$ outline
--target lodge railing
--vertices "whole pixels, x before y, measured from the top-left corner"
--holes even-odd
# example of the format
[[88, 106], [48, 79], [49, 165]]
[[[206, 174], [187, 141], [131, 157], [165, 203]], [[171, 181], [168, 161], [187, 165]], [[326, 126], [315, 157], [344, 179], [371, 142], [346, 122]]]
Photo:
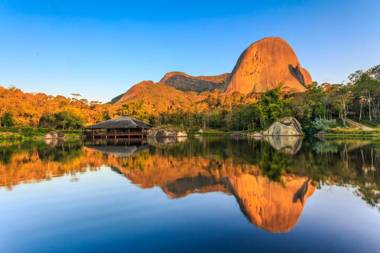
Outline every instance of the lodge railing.
[[105, 130], [99, 129], [101, 130], [95, 129], [86, 129], [83, 131], [83, 135], [85, 139], [141, 139], [146, 138], [146, 131], [134, 131], [130, 129], [122, 130], [123, 131], [117, 130]]

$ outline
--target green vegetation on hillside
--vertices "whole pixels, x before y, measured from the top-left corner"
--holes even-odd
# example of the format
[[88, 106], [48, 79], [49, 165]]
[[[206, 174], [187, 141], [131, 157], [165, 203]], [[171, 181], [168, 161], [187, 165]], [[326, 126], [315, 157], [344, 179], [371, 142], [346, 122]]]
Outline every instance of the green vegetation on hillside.
[[40, 119], [39, 123], [39, 127], [45, 128], [62, 129], [69, 129], [69, 130], [82, 128], [83, 124], [82, 120], [78, 117], [70, 112], [65, 111], [63, 112], [59, 112], [52, 114], [44, 114]]
[[[158, 117], [151, 119], [152, 123], [159, 124], [167, 124], [180, 125], [185, 128], [190, 129], [211, 128], [232, 131], [250, 130], [255, 131], [265, 129], [271, 124], [278, 119], [285, 116], [292, 116], [297, 118], [301, 123], [306, 133], [314, 133], [321, 130], [325, 131], [337, 127], [346, 127], [346, 120], [349, 118], [361, 122], [376, 125], [380, 120], [380, 64], [366, 71], [357, 71], [349, 76], [350, 83], [344, 84], [332, 84], [317, 85], [315, 82], [307, 92], [298, 94], [286, 95], [281, 95], [278, 89], [269, 91], [259, 96], [256, 102], [247, 104], [241, 103], [236, 103], [230, 108], [224, 107], [216, 100], [210, 99], [208, 103], [211, 110], [206, 113], [196, 113], [184, 112], [166, 113], [162, 114]], [[340, 132], [336, 129], [335, 133]]]
[[[87, 106], [85, 101], [75, 99], [71, 100], [59, 97], [51, 98], [41, 95], [24, 94], [20, 91], [12, 89], [7, 90], [2, 89], [3, 95], [0, 96], [3, 106], [0, 110], [0, 118], [1, 136], [15, 136], [14, 131], [6, 130], [15, 126], [19, 129], [35, 127], [52, 129], [71, 130], [79, 129], [90, 122], [87, 116], [92, 115], [91, 122], [97, 122], [120, 116], [126, 115], [147, 121], [154, 126], [174, 126], [194, 133], [201, 129], [205, 132], [211, 129], [221, 132], [230, 131], [259, 131], [267, 128], [278, 119], [285, 116], [292, 116], [298, 119], [307, 135], [322, 131], [334, 134], [347, 134], [345, 127], [349, 126], [348, 119], [367, 124], [376, 129], [380, 122], [380, 64], [365, 71], [357, 71], [349, 76], [350, 83], [344, 84], [326, 84], [318, 85], [314, 83], [306, 92], [294, 94], [281, 94], [280, 88], [268, 91], [262, 94], [250, 94], [246, 95], [214, 93], [202, 93], [199, 101], [191, 100], [191, 104], [180, 109], [170, 105], [168, 110], [160, 111], [156, 104], [149, 100], [137, 103], [130, 101], [123, 104], [113, 105], [93, 103]], [[15, 131], [22, 136], [26, 136], [22, 130]], [[50, 110], [41, 110], [44, 106], [53, 108]], [[14, 108], [6, 109], [11, 105], [18, 105]], [[35, 108], [39, 108], [38, 113], [34, 113]], [[91, 114], [93, 108], [97, 115]], [[350, 126], [353, 131], [359, 131]], [[182, 100], [181, 104], [187, 102]], [[372, 135], [378, 132], [374, 131]]]

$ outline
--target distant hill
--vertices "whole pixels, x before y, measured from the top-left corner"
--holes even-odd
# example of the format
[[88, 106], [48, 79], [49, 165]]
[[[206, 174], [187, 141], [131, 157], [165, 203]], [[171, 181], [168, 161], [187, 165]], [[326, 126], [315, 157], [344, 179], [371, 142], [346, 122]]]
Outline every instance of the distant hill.
[[[129, 99], [145, 98], [152, 102], [154, 101], [154, 96], [158, 95], [157, 99], [162, 99], [163, 96], [169, 95], [168, 100], [179, 99], [179, 96], [186, 100], [186, 97], [194, 99], [195, 95], [190, 92], [198, 93], [217, 90], [223, 91], [225, 89], [229, 75], [228, 73], [214, 76], [192, 76], [182, 72], [167, 72], [157, 84], [151, 81], [142, 81], [132, 86], [127, 92], [117, 96], [110, 101], [111, 104], [120, 103]], [[164, 91], [169, 92], [165, 94], [159, 94]], [[146, 92], [150, 93], [150, 95], [145, 93]], [[201, 95], [200, 97], [205, 97]], [[155, 85], [157, 86], [150, 86]]]
[[241, 55], [231, 74], [227, 73], [211, 76], [192, 76], [182, 72], [169, 72], [157, 83], [150, 81], [143, 81], [134, 85], [126, 92], [116, 97], [106, 104], [90, 102], [84, 99], [67, 98], [62, 96], [51, 96], [41, 93], [27, 93], [15, 88], [6, 89], [0, 86], [0, 116], [5, 112], [11, 112], [17, 124], [37, 126], [41, 115], [62, 111], [68, 111], [83, 119], [84, 124], [90, 124], [111, 117], [122, 115], [133, 115], [146, 120], [153, 116], [157, 116], [163, 113], [171, 113], [184, 112], [201, 113], [214, 108], [231, 108], [235, 105], [255, 101], [258, 95], [272, 89], [279, 88], [284, 93], [301, 93], [306, 91], [308, 86], [312, 81], [310, 74], [301, 66], [295, 53], [288, 43], [280, 38], [265, 38], [254, 43], [245, 50]]
[[224, 90], [227, 81], [229, 77], [229, 73], [225, 73], [220, 75], [212, 76], [192, 76], [182, 72], [168, 72], [160, 81], [160, 83], [164, 83], [177, 89], [184, 91], [193, 91], [197, 92], [212, 91], [217, 89], [220, 90]]
[[128, 102], [136, 104], [142, 109], [147, 112], [149, 112], [154, 115], [156, 115], [160, 112], [164, 112], [180, 110], [187, 111], [196, 104], [199, 103], [207, 97], [206, 93], [201, 94], [191, 91], [186, 92], [175, 88], [164, 83], [155, 83], [151, 81], [143, 81], [138, 83], [133, 86], [125, 93], [119, 96], [113, 100], [115, 105], [120, 105]]

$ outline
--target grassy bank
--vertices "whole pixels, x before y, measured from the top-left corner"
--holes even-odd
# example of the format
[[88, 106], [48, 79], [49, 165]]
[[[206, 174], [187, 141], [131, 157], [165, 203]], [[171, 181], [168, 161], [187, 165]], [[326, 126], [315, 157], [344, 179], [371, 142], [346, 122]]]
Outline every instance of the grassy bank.
[[[0, 128], [0, 141], [26, 141], [31, 140], [35, 141], [39, 140], [43, 140], [45, 135], [49, 132], [53, 130], [51, 129], [43, 128], [21, 127], [13, 127], [9, 128]], [[81, 138], [81, 130], [61, 130], [64, 132], [65, 136], [65, 140], [77, 140]]]
[[209, 128], [205, 129], [191, 128], [186, 128], [182, 126], [170, 124], [162, 124], [164, 125], [159, 125], [151, 129], [162, 129], [167, 130], [182, 131], [187, 133], [191, 135], [197, 135], [195, 134], [206, 135], [228, 135], [234, 132], [222, 129]]
[[234, 132], [224, 130], [216, 129], [204, 129], [206, 130], [192, 132], [193, 134], [210, 135], [229, 135], [233, 133]]
[[[333, 128], [326, 130], [322, 136], [328, 138], [367, 138], [376, 139], [376, 138], [380, 139], [380, 128], [376, 128], [375, 127], [373, 131], [367, 131], [354, 128]], [[191, 134], [212, 135], [230, 135], [239, 134], [243, 135], [252, 134], [256, 132], [257, 131], [229, 131], [217, 129], [205, 129], [207, 130], [191, 132]], [[308, 132], [307, 129], [302, 129], [305, 131], [303, 132]]]
[[359, 129], [353, 128], [331, 128], [326, 131], [323, 135], [324, 137], [331, 138], [369, 138], [373, 139], [376, 138], [380, 139], [380, 128], [375, 128], [371, 131], [367, 131]]
[[[42, 141], [47, 133], [55, 130], [44, 128], [22, 127], [12, 127], [10, 128], [0, 128], [0, 142], [9, 141]], [[371, 131], [366, 131], [354, 128], [345, 128], [339, 127], [337, 128], [331, 128], [325, 131], [322, 136], [325, 138], [361, 138], [380, 139], [380, 129], [378, 126]], [[187, 130], [188, 133], [192, 135], [196, 134], [205, 135], [225, 135], [223, 136], [238, 134], [243, 134], [252, 133], [248, 131], [230, 131], [219, 129], [212, 129], [210, 128], [199, 131], [197, 130]], [[73, 141], [80, 140], [82, 136], [81, 130], [62, 130], [65, 135], [65, 140], [69, 141]], [[187, 131], [181, 127], [170, 125], [165, 125], [158, 128], [167, 129], [174, 129], [178, 131]]]

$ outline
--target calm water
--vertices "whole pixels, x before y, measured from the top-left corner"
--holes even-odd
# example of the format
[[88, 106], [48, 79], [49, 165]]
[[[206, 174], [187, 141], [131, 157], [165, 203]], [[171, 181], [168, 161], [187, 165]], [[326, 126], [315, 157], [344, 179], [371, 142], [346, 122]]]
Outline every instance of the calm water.
[[43, 143], [0, 144], [0, 252], [222, 252], [380, 252], [380, 144], [367, 141], [304, 141], [296, 139], [253, 141], [216, 138], [195, 138], [178, 143], [155, 143], [137, 146], [102, 146], [74, 144], [47, 145]]

